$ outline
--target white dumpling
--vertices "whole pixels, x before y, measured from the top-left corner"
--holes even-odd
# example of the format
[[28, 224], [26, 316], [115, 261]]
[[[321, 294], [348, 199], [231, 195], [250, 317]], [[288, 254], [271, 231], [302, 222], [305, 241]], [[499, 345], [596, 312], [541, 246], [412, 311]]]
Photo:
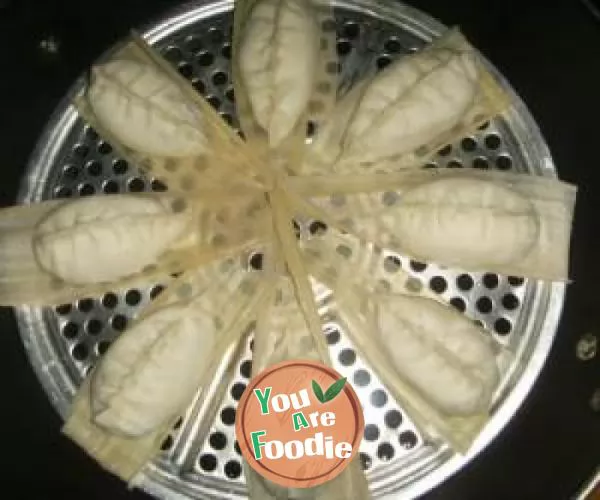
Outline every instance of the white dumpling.
[[51, 213], [36, 228], [33, 239], [33, 250], [39, 264], [43, 269], [68, 283], [77, 284], [90, 284], [114, 281], [142, 270], [146, 266], [156, 263], [157, 259], [176, 242], [191, 232], [191, 214], [189, 210], [174, 213], [168, 204], [149, 197], [126, 195], [84, 198], [67, 203]]
[[187, 157], [201, 154], [206, 148], [207, 140], [203, 132], [201, 114], [175, 83], [152, 66], [134, 60], [115, 60], [93, 68], [91, 83], [87, 94], [90, 105], [98, 121], [125, 146], [138, 152], [165, 157]]
[[215, 341], [215, 330], [212, 322], [181, 307], [171, 307], [154, 313], [123, 334], [111, 347], [93, 375], [91, 384], [92, 414], [95, 422], [99, 425], [121, 434], [137, 437], [163, 426], [191, 401], [203, 374], [209, 365]]
[[389, 223], [388, 229], [393, 232], [403, 251], [419, 259], [435, 261], [448, 265], [460, 265], [464, 262], [471, 269], [478, 267], [483, 270], [488, 266], [493, 266], [524, 258], [537, 241], [539, 227], [537, 214], [531, 202], [511, 189], [484, 180], [460, 178], [435, 180], [405, 191], [392, 216], [382, 215], [383, 224]]
[[[370, 161], [404, 154], [426, 145], [441, 134], [452, 129], [461, 119], [472, 103], [476, 94], [478, 78], [477, 66], [473, 53], [458, 53], [445, 50], [434, 50], [398, 61], [376, 76], [368, 86], [360, 101], [348, 128], [343, 147], [343, 159], [355, 161]], [[348, 106], [356, 106], [350, 101]], [[342, 100], [340, 106], [346, 105]]]
[[248, 94], [255, 120], [267, 133], [270, 145], [276, 147], [289, 136], [306, 108], [311, 97], [319, 54], [319, 28], [315, 17], [306, 2], [299, 0], [260, 0], [251, 12], [242, 36], [239, 57], [241, 78]]
[[499, 371], [490, 338], [468, 318], [433, 300], [420, 297], [406, 296], [395, 296], [388, 300], [382, 300], [378, 306], [379, 313], [378, 317], [381, 339], [397, 371], [418, 389], [432, 403], [448, 415], [470, 415], [487, 410], [494, 390], [499, 380]]

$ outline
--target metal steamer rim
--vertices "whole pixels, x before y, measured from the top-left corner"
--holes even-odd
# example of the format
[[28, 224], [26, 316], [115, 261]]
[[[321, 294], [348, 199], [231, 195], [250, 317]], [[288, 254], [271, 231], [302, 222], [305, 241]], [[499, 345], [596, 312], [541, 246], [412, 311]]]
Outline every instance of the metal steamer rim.
[[[425, 493], [467, 464], [498, 435], [521, 405], [538, 376], [551, 347], [562, 310], [565, 285], [483, 273], [468, 273], [427, 263], [414, 262], [401, 255], [393, 255], [402, 267], [452, 305], [476, 320], [516, 354], [496, 394], [491, 418], [467, 455], [461, 457], [443, 444], [425, 443], [406, 414], [391, 397], [345, 336], [342, 325], [333, 317], [325, 321], [325, 332], [336, 369], [351, 381], [363, 405], [366, 431], [359, 451], [374, 499], [414, 498]], [[128, 321], [160, 291], [161, 283], [144, 289], [116, 290], [101, 297], [91, 297], [53, 308], [16, 307], [19, 330], [31, 364], [55, 409], [65, 418], [73, 396], [88, 370], [127, 325]], [[73, 85], [49, 121], [29, 161], [17, 201], [24, 204], [57, 197], [74, 197], [106, 193], [160, 190], [162, 186], [114, 154], [110, 145], [85, 125], [70, 102], [83, 83], [83, 77]], [[194, 422], [182, 421], [164, 443], [162, 454], [141, 473], [138, 485], [150, 494], [167, 499], [211, 498], [246, 498], [241, 456], [234, 433], [235, 408], [250, 377], [252, 351], [250, 343], [243, 348], [205, 442], [198, 448], [173, 445], [184, 439], [193, 440]], [[237, 127], [230, 69], [233, 0], [193, 2], [139, 32], [148, 42], [155, 46], [232, 125]], [[341, 80], [351, 78], [359, 68], [384, 67], [396, 58], [415, 50], [447, 28], [419, 11], [392, 0], [335, 0]], [[511, 109], [472, 134], [441, 150], [429, 167], [509, 169], [556, 178], [554, 165], [546, 144], [528, 110], [503, 77], [484, 59], [485, 63], [513, 99]]]

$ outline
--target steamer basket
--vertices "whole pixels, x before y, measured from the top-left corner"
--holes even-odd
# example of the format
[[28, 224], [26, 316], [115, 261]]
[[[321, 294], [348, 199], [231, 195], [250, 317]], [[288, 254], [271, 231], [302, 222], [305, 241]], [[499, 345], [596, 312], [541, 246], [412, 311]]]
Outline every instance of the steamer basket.
[[[509, 421], [534, 383], [550, 349], [562, 309], [564, 285], [482, 273], [468, 273], [415, 262], [398, 255], [403, 267], [457, 308], [479, 322], [517, 354], [496, 395], [492, 418], [467, 456], [457, 456], [443, 443], [426, 443], [345, 336], [343, 326], [336, 321], [335, 313], [323, 306], [327, 338], [337, 370], [351, 381], [363, 404], [366, 428], [360, 454], [375, 499], [412, 498], [422, 495], [475, 458]], [[63, 418], [83, 377], [132, 318], [161, 288], [160, 282], [146, 289], [121, 290], [50, 309], [23, 307], [17, 309], [20, 332], [32, 364], [51, 401]], [[249, 378], [252, 354], [250, 341], [227, 374], [227, 390], [217, 415], [204, 415], [201, 407], [189, 411], [163, 445], [162, 455], [139, 475], [138, 486], [157, 497], [172, 499], [203, 498], [246, 498], [246, 488], [234, 431], [235, 408]], [[24, 203], [59, 197], [74, 197], [107, 193], [159, 190], [162, 186], [113, 154], [112, 148], [80, 119], [69, 101], [83, 84], [83, 79], [76, 82], [52, 117], [30, 161], [18, 200]], [[233, 1], [192, 3], [140, 31], [149, 43], [155, 46], [233, 126], [237, 128], [230, 68]], [[335, 3], [342, 82], [351, 80], [375, 65], [381, 69], [393, 60], [417, 49], [446, 28], [417, 10], [390, 0], [352, 0]], [[510, 169], [535, 175], [556, 176], [554, 166], [545, 143], [525, 106], [500, 75], [490, 67], [512, 97], [512, 107], [504, 115], [439, 152], [432, 167]], [[198, 418], [215, 418], [207, 436], [197, 436]], [[325, 306], [327, 293], [317, 291]], [[309, 234], [310, 226], [301, 229]]]

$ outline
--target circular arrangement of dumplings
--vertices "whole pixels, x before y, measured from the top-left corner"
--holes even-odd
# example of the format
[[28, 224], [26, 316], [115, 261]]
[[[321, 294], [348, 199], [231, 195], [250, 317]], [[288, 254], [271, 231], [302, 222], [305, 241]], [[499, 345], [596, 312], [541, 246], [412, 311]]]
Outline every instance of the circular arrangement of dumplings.
[[[506, 172], [421, 168], [438, 149], [503, 112], [510, 102], [477, 53], [457, 30], [450, 30], [420, 51], [403, 57], [375, 75], [367, 75], [342, 93], [337, 79], [331, 7], [308, 0], [238, 0], [234, 10], [233, 67], [237, 109], [246, 140], [242, 140], [162, 57], [138, 37], [92, 69], [87, 85], [74, 101], [83, 118], [123, 156], [146, 172], [159, 175], [168, 188], [167, 193], [119, 194], [11, 207], [0, 211], [0, 302], [5, 305], [53, 305], [136, 283], [149, 284], [158, 277], [169, 279], [167, 289], [144, 310], [110, 348], [80, 387], [63, 431], [106, 468], [129, 482], [152, 459], [170, 427], [194, 400], [201, 400], [221, 359], [254, 327], [254, 371], [285, 359], [311, 358], [331, 363], [309, 278], [315, 278], [329, 288], [353, 343], [427, 438], [445, 440], [461, 453], [467, 450], [486, 422], [505, 358], [511, 354], [481, 327], [426, 290], [400, 268], [390, 280], [390, 289], [380, 290], [376, 257], [367, 265], [356, 258], [365, 248], [388, 249], [412, 258], [471, 271], [486, 271], [555, 281], [567, 281], [570, 236], [576, 188], [559, 180]], [[317, 487], [310, 498], [368, 499], [366, 478], [355, 460], [335, 484]], [[274, 498], [282, 492], [245, 468], [251, 498]], [[328, 230], [311, 237], [296, 238], [293, 221], [305, 218], [322, 221]], [[258, 249], [263, 253], [262, 271], [254, 272], [245, 267], [245, 254]], [[317, 133], [310, 145], [304, 141], [308, 122], [317, 123]]]

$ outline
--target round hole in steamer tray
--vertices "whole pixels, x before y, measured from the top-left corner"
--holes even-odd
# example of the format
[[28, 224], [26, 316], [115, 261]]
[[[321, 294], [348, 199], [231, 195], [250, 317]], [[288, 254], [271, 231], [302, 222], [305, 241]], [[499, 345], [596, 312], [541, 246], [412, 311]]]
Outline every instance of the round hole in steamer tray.
[[168, 190], [168, 186], [164, 183], [161, 181], [157, 179], [153, 179], [151, 182], [151, 187], [152, 191], [157, 192], [164, 192]]
[[122, 175], [126, 173], [128, 169], [128, 162], [122, 159], [118, 159], [114, 161], [113, 166], [113, 172], [117, 175]]
[[112, 342], [105, 340], [101, 340], [103, 341], [98, 342], [96, 346], [97, 353], [101, 356], [105, 354], [110, 346]]
[[79, 328], [77, 324], [73, 322], [66, 322], [62, 327], [62, 332], [63, 336], [67, 339], [73, 339], [77, 336], [79, 332]]
[[507, 155], [502, 155], [497, 157], [495, 162], [497, 167], [498, 168], [502, 170], [510, 170], [512, 166], [512, 159]]
[[483, 276], [482, 280], [485, 287], [491, 290], [497, 288], [499, 283], [499, 279], [498, 275], [491, 273], [487, 273]]
[[203, 52], [198, 55], [197, 60], [197, 61], [200, 66], [207, 67], [212, 65], [214, 61], [214, 55], [210, 52]]
[[170, 450], [174, 443], [173, 438], [171, 435], [168, 435], [163, 441], [161, 445], [161, 449], [162, 451], [166, 451]]
[[400, 446], [405, 449], [411, 449], [415, 447], [418, 441], [417, 435], [412, 431], [408, 430], [401, 433], [398, 438]]
[[379, 428], [376, 425], [372, 424], [367, 424], [364, 429], [364, 439], [368, 441], [375, 441], [379, 438], [380, 434]]
[[501, 144], [501, 140], [499, 136], [495, 134], [489, 134], [491, 135], [487, 135], [484, 141], [486, 148], [493, 150], [495, 150], [499, 148]]
[[87, 156], [90, 150], [90, 149], [87, 145], [83, 144], [78, 144], [73, 147], [73, 153], [75, 157], [79, 158], [83, 158]]
[[427, 264], [417, 261], [411, 260], [410, 263], [410, 268], [414, 271], [420, 273], [418, 272], [423, 272], [427, 268]]
[[207, 472], [211, 472], [216, 469], [218, 464], [218, 460], [216, 456], [212, 454], [203, 454], [199, 459], [199, 464], [202, 470]]
[[73, 348], [71, 352], [74, 359], [78, 361], [84, 361], [87, 359], [89, 352], [87, 346], [83, 343], [77, 343]]
[[446, 145], [438, 151], [438, 155], [441, 156], [448, 156], [452, 151], [452, 145]]
[[342, 40], [344, 39], [337, 41], [337, 52], [340, 57], [344, 57], [350, 53], [352, 49], [352, 44], [347, 40]]
[[74, 180], [79, 176], [80, 170], [75, 165], [69, 164], [63, 168], [62, 177], [67, 180]]
[[226, 43], [228, 44], [224, 44], [221, 50], [221, 53], [224, 58], [228, 60], [231, 59], [232, 52], [231, 45], [232, 44]]
[[384, 407], [387, 403], [388, 399], [386, 392], [380, 389], [376, 389], [371, 393], [370, 397], [370, 401], [373, 407], [380, 408]]
[[103, 328], [103, 324], [102, 321], [101, 321], [96, 318], [90, 318], [86, 323], [85, 329], [88, 334], [91, 335], [97, 335], [101, 332]]
[[327, 342], [329, 345], [333, 345], [337, 344], [340, 340], [341, 337], [339, 329], [335, 328], [330, 330], [326, 333], [326, 338]]
[[239, 461], [234, 460], [230, 460], [225, 464], [224, 469], [225, 474], [228, 478], [232, 479], [236, 479], [241, 476], [242, 471], [242, 467]]
[[114, 309], [118, 304], [118, 298], [116, 294], [110, 292], [105, 294], [104, 295], [101, 300], [102, 305], [106, 308], [109, 309]]
[[430, 279], [429, 285], [432, 291], [433, 291], [438, 294], [445, 292], [448, 286], [445, 278], [441, 276], [435, 276]]
[[236, 411], [233, 407], [225, 407], [221, 412], [220, 417], [223, 424], [228, 425], [234, 425], [235, 421], [235, 417]]
[[512, 329], [512, 325], [510, 321], [508, 319], [504, 318], [498, 318], [494, 323], [494, 329], [498, 334], [502, 335], [506, 335], [510, 333]]
[[339, 353], [338, 358], [339, 362], [344, 366], [350, 366], [354, 363], [356, 359], [356, 355], [353, 349], [344, 349]]
[[474, 151], [477, 147], [477, 142], [471, 137], [467, 137], [461, 140], [461, 148], [466, 152], [470, 152]]
[[128, 183], [128, 190], [131, 192], [143, 192], [145, 189], [145, 185], [144, 180], [138, 177], [133, 177]]
[[125, 330], [128, 322], [126, 317], [124, 315], [118, 314], [114, 316], [113, 316], [111, 320], [111, 325], [114, 330], [118, 332], [121, 332]]
[[192, 85], [199, 94], [204, 95], [206, 91], [206, 86], [203, 80], [201, 79], [196, 79], [192, 81]]
[[56, 313], [63, 316], [69, 315], [73, 309], [73, 308], [72, 304], [65, 304], [55, 307], [55, 309]]
[[383, 462], [387, 462], [393, 459], [395, 454], [395, 450], [391, 444], [387, 442], [384, 442], [379, 445], [377, 449], [377, 457]]
[[203, 48], [203, 44], [201, 38], [197, 36], [188, 36], [185, 40], [184, 44], [186, 49], [190, 52], [195, 54]]
[[210, 96], [206, 97], [207, 102], [216, 110], [217, 110], [217, 112], [221, 105], [221, 101], [218, 96], [212, 95], [214, 96]]
[[77, 302], [77, 306], [78, 310], [84, 313], [89, 313], [94, 307], [94, 300], [90, 298], [84, 298], [86, 299], [81, 299]]
[[184, 78], [189, 79], [193, 76], [194, 72], [192, 65], [186, 62], [182, 63], [180, 63], [177, 68], [178, 71]]
[[508, 293], [503, 296], [501, 301], [502, 305], [506, 310], [510, 310], [510, 311], [514, 310], [518, 308], [520, 304], [519, 298], [513, 294], [512, 293]]
[[109, 180], [109, 181], [104, 182], [102, 188], [103, 192], [107, 194], [115, 194], [119, 192], [119, 184], [113, 180]]
[[150, 292], [150, 298], [153, 300], [161, 294], [164, 290], [164, 286], [159, 284], [160, 285], [156, 285], [153, 287], [152, 288]]
[[472, 289], [474, 285], [474, 281], [472, 277], [470, 275], [466, 274], [462, 274], [457, 277], [456, 282], [459, 289], [464, 291], [468, 291]]
[[391, 64], [392, 60], [389, 56], [385, 55], [384, 55], [377, 58], [376, 63], [378, 70], [382, 70], [389, 66]]
[[364, 471], [370, 469], [372, 465], [372, 461], [371, 457], [367, 454], [363, 452], [359, 452], [359, 458], [361, 462], [361, 466]]
[[130, 306], [136, 306], [141, 302], [142, 296], [142, 295], [138, 290], [134, 289], [131, 289], [126, 292], [125, 297], [125, 302]]
[[490, 166], [486, 158], [480, 157], [478, 157], [473, 160], [473, 168], [480, 169], [489, 169]]
[[398, 257], [394, 256], [389, 256], [384, 259], [384, 269], [389, 273], [394, 273], [401, 269], [402, 264], [400, 259]]
[[252, 365], [252, 361], [248, 360], [245, 360], [240, 366], [240, 372], [241, 376], [247, 379], [249, 379], [251, 375]]
[[459, 311], [460, 312], [465, 312], [466, 308], [466, 305], [465, 300], [460, 297], [454, 297], [450, 299], [449, 304]]
[[54, 193], [54, 197], [60, 199], [69, 198], [71, 197], [73, 193], [71, 189], [64, 186], [63, 186], [56, 188]]
[[264, 255], [260, 252], [256, 252], [251, 255], [249, 259], [249, 264], [250, 268], [256, 271], [258, 271], [262, 270], [263, 266]]
[[370, 384], [371, 378], [369, 372], [363, 369], [358, 369], [354, 374], [353, 380], [355, 385], [360, 387], [364, 387]]
[[180, 48], [175, 46], [170, 46], [168, 47], [162, 51], [163, 56], [168, 60], [172, 62], [177, 62], [183, 58], [183, 54]]
[[227, 439], [226, 435], [221, 432], [215, 432], [210, 435], [209, 440], [210, 447], [216, 450], [223, 450], [227, 445]]
[[102, 155], [106, 155], [112, 152], [113, 148], [110, 144], [104, 141], [100, 141], [98, 144], [98, 152]]
[[524, 278], [520, 277], [511, 276], [507, 278], [509, 283], [512, 287], [519, 287], [523, 285], [525, 281]]
[[391, 429], [397, 429], [401, 425], [403, 421], [403, 417], [401, 412], [397, 410], [390, 410], [385, 413], [384, 421], [386, 426]]
[[395, 38], [391, 38], [386, 41], [384, 45], [384, 49], [387, 53], [394, 54], [398, 53], [402, 51], [402, 44]]
[[484, 296], [479, 298], [476, 302], [476, 307], [479, 312], [483, 314], [487, 314], [491, 312], [493, 309], [493, 303], [491, 299], [488, 297]]
[[232, 387], [230, 391], [231, 396], [234, 400], [239, 401], [241, 398], [245, 389], [246, 389], [246, 385], [244, 383], [238, 382], [232, 386]]
[[86, 126], [85, 129], [85, 138], [91, 141], [94, 141], [98, 139], [98, 133], [90, 126]]
[[226, 84], [228, 79], [227, 77], [227, 73], [226, 73], [222, 71], [217, 71], [215, 74], [214, 72], [212, 78], [213, 84], [214, 84], [220, 87], [221, 85], [225, 85]]
[[90, 196], [94, 194], [95, 194], [95, 189], [91, 184], [85, 183], [80, 185], [78, 190], [81, 197], [82, 196]]

